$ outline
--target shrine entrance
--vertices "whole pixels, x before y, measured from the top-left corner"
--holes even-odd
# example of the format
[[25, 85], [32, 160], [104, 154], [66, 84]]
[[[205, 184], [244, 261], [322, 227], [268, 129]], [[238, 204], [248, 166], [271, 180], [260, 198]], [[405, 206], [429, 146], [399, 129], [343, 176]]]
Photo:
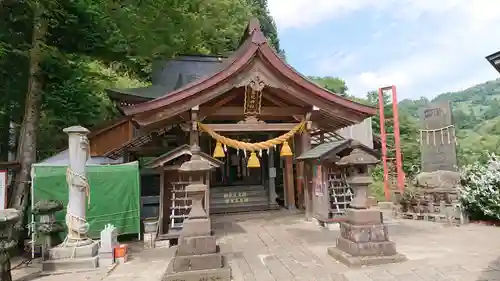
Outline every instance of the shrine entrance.
[[[278, 202], [282, 201], [277, 198], [276, 187], [275, 183], [270, 183], [278, 176], [283, 176], [282, 169], [274, 167], [274, 163], [280, 163], [279, 151], [275, 153], [269, 150], [262, 150], [256, 153], [258, 167], [252, 162], [251, 152], [226, 146], [222, 148], [225, 156], [218, 158], [224, 161], [224, 164], [213, 172], [211, 177], [210, 192], [210, 207], [211, 213], [231, 213], [243, 211], [276, 209], [279, 207]], [[243, 133], [225, 134], [226, 137], [248, 143], [256, 143], [265, 141], [270, 138], [274, 134], [251, 133]], [[200, 142], [208, 144], [212, 151], [216, 145], [210, 136], [202, 135], [200, 138]], [[283, 194], [283, 187], [279, 185], [279, 194]]]

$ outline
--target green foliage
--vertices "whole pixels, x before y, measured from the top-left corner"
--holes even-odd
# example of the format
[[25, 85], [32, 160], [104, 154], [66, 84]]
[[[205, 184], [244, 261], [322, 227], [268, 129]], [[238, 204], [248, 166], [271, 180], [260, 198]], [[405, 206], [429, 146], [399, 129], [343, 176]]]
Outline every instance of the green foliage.
[[275, 24], [267, 8], [267, 0], [200, 0], [188, 1], [166, 0], [129, 0], [125, 1], [89, 0], [62, 1], [48, 0], [0, 0], [0, 160], [7, 160], [7, 151], [16, 149], [8, 146], [9, 122], [20, 124], [23, 117], [24, 100], [28, 87], [29, 61], [28, 52], [31, 47], [34, 11], [40, 11], [49, 24], [46, 35], [41, 74], [43, 97], [40, 113], [41, 117], [38, 129], [38, 159], [50, 155], [66, 146], [66, 137], [61, 131], [64, 127], [76, 124], [91, 127], [114, 117], [116, 113], [104, 90], [108, 88], [127, 88], [147, 85], [152, 61], [157, 58], [171, 58], [181, 54], [227, 54], [237, 48], [249, 19], [254, 16], [260, 19], [263, 31], [275, 49], [281, 52]]
[[461, 183], [461, 198], [462, 204], [473, 219], [487, 219], [500, 220], [500, 158], [494, 155], [486, 155], [486, 159], [485, 163], [481, 163], [477, 162], [473, 164], [464, 167], [462, 172]]
[[344, 97], [347, 97], [347, 92], [348, 88], [345, 81], [341, 78], [328, 76], [324, 77], [310, 76], [309, 79], [310, 79], [319, 85], [332, 92], [333, 93], [337, 94]]

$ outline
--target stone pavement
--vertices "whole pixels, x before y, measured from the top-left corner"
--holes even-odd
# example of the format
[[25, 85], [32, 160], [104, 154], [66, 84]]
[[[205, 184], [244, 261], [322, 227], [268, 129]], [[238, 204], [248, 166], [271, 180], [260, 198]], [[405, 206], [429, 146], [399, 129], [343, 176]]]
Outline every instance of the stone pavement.
[[[301, 214], [294, 214], [284, 211], [242, 215], [220, 216], [213, 219], [213, 225], [222, 251], [226, 253], [232, 267], [234, 281], [300, 280], [307, 281], [339, 280], [346, 281], [392, 281], [396, 280], [413, 281], [447, 280], [480, 281], [500, 281], [500, 228], [472, 224], [458, 227], [428, 222], [405, 220], [391, 221], [389, 229], [390, 238], [397, 243], [398, 251], [406, 255], [409, 260], [404, 263], [354, 269], [350, 269], [337, 262], [327, 254], [326, 248], [334, 244], [339, 231], [320, 228], [312, 222], [306, 222]], [[132, 258], [129, 262], [117, 266], [110, 272], [96, 272], [83, 274], [61, 275], [24, 279], [29, 280], [57, 281], [61, 280], [111, 280], [115, 281], [144, 280], [159, 281], [169, 261], [172, 257], [174, 248], [140, 251], [132, 247]], [[19, 280], [20, 274], [13, 280]]]

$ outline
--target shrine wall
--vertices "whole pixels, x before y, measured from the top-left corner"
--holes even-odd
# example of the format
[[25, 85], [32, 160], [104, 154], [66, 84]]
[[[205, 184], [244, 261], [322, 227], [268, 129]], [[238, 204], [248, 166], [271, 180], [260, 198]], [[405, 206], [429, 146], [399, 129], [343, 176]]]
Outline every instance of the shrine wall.
[[370, 148], [373, 148], [373, 137], [372, 122], [372, 118], [370, 117], [357, 124], [338, 130], [337, 133], [341, 136], [346, 139], [352, 139], [356, 140], [360, 142], [364, 145]]

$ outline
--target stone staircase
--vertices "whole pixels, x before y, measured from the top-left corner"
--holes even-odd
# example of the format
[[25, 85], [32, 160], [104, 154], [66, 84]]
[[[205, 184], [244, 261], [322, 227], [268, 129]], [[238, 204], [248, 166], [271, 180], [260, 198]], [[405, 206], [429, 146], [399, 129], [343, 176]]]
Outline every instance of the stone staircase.
[[262, 211], [278, 208], [275, 205], [271, 206], [268, 199], [268, 190], [261, 185], [240, 185], [236, 186], [210, 187], [210, 214], [232, 213], [254, 211]]

